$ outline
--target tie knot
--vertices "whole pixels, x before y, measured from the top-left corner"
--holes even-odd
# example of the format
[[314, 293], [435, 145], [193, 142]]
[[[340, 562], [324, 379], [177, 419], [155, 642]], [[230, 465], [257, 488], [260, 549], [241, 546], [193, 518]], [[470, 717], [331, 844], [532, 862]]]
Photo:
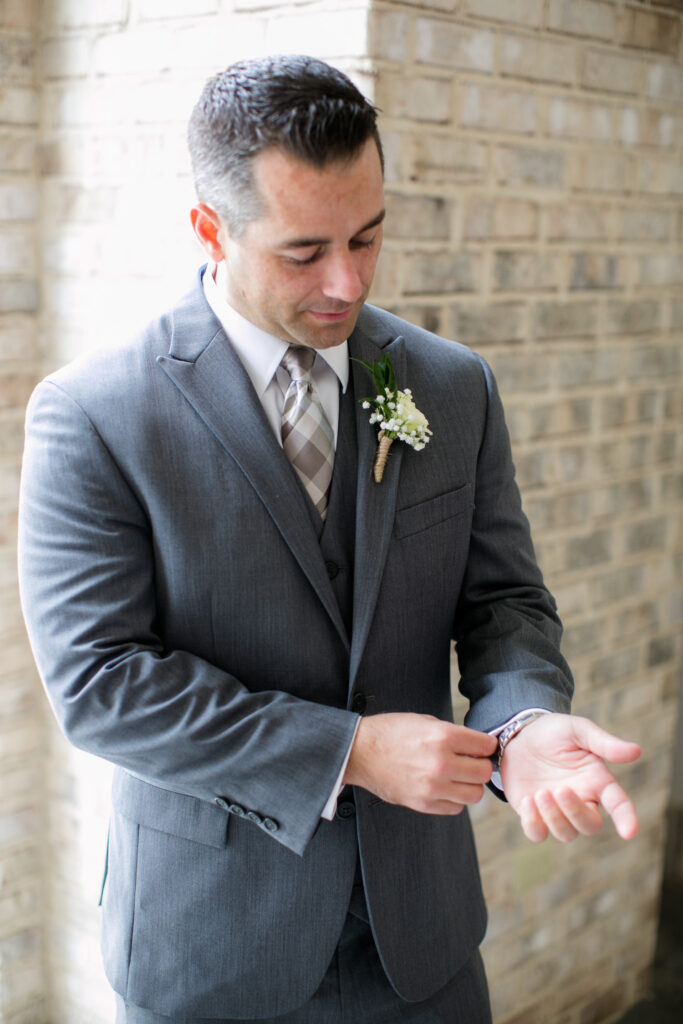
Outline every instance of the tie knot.
[[286, 369], [293, 381], [300, 380], [310, 380], [310, 374], [315, 358], [316, 353], [314, 349], [306, 346], [290, 346], [285, 353], [281, 361], [281, 365]]

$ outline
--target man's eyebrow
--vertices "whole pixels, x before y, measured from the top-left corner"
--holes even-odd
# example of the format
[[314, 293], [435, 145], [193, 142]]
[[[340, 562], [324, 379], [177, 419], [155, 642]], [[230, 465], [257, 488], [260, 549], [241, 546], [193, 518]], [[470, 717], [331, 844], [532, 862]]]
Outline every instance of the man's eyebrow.
[[[303, 237], [283, 241], [278, 248], [284, 249], [303, 248], [327, 244], [330, 240], [329, 238], [317, 237]], [[379, 225], [385, 219], [386, 210], [382, 209], [378, 215], [364, 225], [354, 234], [354, 238], [368, 230]]]

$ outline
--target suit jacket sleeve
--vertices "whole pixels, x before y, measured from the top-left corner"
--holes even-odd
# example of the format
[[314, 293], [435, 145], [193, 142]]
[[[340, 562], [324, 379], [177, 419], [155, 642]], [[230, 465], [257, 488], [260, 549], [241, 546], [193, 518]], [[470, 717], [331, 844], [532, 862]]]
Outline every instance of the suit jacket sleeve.
[[344, 710], [300, 699], [284, 691], [249, 692], [232, 674], [183, 649], [168, 649], [159, 636], [154, 573], [155, 531], [136, 493], [134, 481], [128, 480], [83, 409], [59, 385], [48, 381], [38, 387], [29, 405], [20, 508], [19, 564], [23, 610], [38, 667], [60, 725], [73, 744], [111, 761], [152, 784], [207, 800], [224, 799], [273, 817], [280, 825], [272, 837], [301, 854], [317, 825], [353, 736], [357, 716]]
[[489, 367], [481, 361], [486, 385], [486, 417], [477, 459], [473, 516], [468, 560], [459, 597], [454, 632], [461, 676], [460, 689], [472, 704], [465, 722], [475, 729], [493, 730], [522, 709], [535, 707], [567, 713], [574, 687], [571, 672], [560, 652], [561, 625], [554, 600], [546, 588], [536, 562], [527, 519], [523, 512], [515, 479], [508, 434], [495, 381]]

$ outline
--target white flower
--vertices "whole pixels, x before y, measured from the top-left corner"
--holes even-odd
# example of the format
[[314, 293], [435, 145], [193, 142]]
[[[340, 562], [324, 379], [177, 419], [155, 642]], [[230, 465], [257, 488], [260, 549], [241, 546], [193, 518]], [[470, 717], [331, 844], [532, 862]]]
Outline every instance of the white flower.
[[428, 420], [424, 415], [415, 405], [413, 401], [409, 390], [397, 392], [397, 417], [401, 422], [404, 430], [410, 434], [422, 434], [428, 432]]

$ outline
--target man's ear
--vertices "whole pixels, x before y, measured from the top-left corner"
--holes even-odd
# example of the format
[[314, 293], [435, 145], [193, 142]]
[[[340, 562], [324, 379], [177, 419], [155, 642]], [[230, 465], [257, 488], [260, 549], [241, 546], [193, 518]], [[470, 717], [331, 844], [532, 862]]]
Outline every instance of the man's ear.
[[200, 203], [191, 209], [190, 214], [191, 223], [196, 236], [205, 251], [213, 261], [217, 263], [224, 259], [224, 253], [221, 238], [224, 226], [218, 214], [210, 206]]

